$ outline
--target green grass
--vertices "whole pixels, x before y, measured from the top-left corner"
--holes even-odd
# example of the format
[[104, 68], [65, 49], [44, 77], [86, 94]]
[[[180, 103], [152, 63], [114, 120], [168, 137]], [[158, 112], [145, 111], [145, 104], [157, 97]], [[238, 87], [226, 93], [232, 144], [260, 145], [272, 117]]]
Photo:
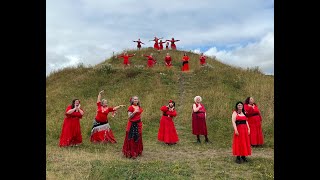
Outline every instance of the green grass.
[[[110, 58], [95, 66], [89, 67], [81, 65], [57, 71], [48, 76], [46, 82], [46, 134], [47, 164], [46, 171], [47, 179], [209, 179], [273, 179], [274, 145], [274, 78], [263, 74], [257, 69], [244, 69], [227, 65], [215, 59], [207, 58], [208, 67], [200, 67], [198, 55], [188, 52], [190, 59], [190, 72], [184, 73], [180, 71], [180, 67], [183, 51], [169, 51], [173, 61], [173, 66], [170, 70], [164, 67], [163, 61], [166, 51], [158, 53], [148, 48], [138, 51], [128, 50], [129, 53], [137, 53], [131, 60], [132, 66], [125, 69], [121, 66], [123, 59]], [[106, 90], [102, 97], [107, 99], [110, 106], [122, 104], [129, 105], [130, 96], [138, 95], [144, 112], [142, 116], [143, 123], [143, 138], [144, 148], [143, 155], [134, 160], [124, 158], [121, 153], [127, 120], [126, 107], [119, 110], [115, 118], [109, 117], [109, 121], [118, 144], [91, 144], [89, 140], [91, 127], [96, 111], [96, 100], [98, 92], [102, 89]], [[250, 163], [239, 165], [235, 163], [231, 151], [232, 136], [231, 113], [236, 101], [242, 101], [248, 96], [253, 96], [260, 107], [263, 119], [262, 123], [265, 140], [264, 148], [256, 148], [252, 150], [252, 156], [249, 156]], [[81, 120], [83, 143], [80, 147], [68, 148], [59, 148], [58, 146], [65, 109], [74, 98], [79, 98], [85, 114]], [[166, 104], [170, 98], [176, 102], [178, 116], [174, 119], [180, 142], [174, 146], [167, 146], [157, 141], [157, 134], [161, 115], [160, 107]], [[195, 137], [191, 132], [191, 110], [193, 99], [196, 95], [200, 95], [207, 110], [207, 120], [208, 134], [211, 144], [195, 144]], [[148, 60], [140, 55], [154, 53], [158, 63], [153, 69], [145, 68]]]

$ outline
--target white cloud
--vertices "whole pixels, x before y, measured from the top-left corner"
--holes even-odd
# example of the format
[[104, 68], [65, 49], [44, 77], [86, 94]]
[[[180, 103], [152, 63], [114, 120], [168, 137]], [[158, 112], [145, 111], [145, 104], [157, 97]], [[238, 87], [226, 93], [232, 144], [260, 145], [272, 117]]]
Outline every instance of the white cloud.
[[47, 64], [54, 64], [51, 66], [47, 65], [47, 74], [57, 67], [61, 67], [61, 58], [68, 62], [66, 58], [69, 54], [78, 58], [80, 63], [89, 64], [95, 64], [101, 62], [106, 58], [111, 56], [113, 51], [118, 52], [128, 48], [135, 48], [136, 44], [131, 41], [139, 38], [149, 46], [153, 46], [153, 42], [146, 42], [156, 36], [167, 38], [174, 37], [181, 40], [177, 44], [178, 49], [181, 48], [193, 49], [204, 45], [224, 47], [231, 46], [241, 46], [245, 42], [251, 42], [260, 40], [266, 33], [273, 32], [274, 27], [273, 22], [273, 1], [267, 0], [203, 0], [198, 2], [193, 0], [175, 1], [170, 0], [154, 1], [145, 0], [133, 1], [126, 0], [112, 1], [90, 0], [47, 0], [46, 16]]
[[264, 73], [269, 74], [274, 74], [274, 36], [273, 31], [265, 35], [260, 41], [248, 44], [244, 46], [238, 46], [231, 50], [218, 50], [215, 46], [209, 49], [203, 54], [210, 56], [216, 56], [216, 58], [227, 64], [243, 67], [259, 67]]

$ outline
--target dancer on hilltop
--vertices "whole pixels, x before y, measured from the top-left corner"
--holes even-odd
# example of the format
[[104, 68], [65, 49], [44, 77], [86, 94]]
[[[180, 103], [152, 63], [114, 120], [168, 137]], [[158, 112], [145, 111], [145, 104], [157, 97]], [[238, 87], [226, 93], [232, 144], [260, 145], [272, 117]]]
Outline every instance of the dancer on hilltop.
[[206, 110], [204, 106], [201, 102], [202, 102], [202, 98], [200, 96], [196, 96], [194, 99], [194, 103], [192, 107], [192, 133], [197, 136], [197, 142], [200, 143], [201, 143], [200, 139], [200, 135], [204, 135], [205, 137], [205, 142], [209, 144], [209, 140], [207, 134], [208, 134], [207, 130], [206, 119]]
[[169, 41], [166, 41], [166, 50], [169, 50]]
[[201, 53], [199, 58], [200, 62], [201, 67], [202, 66], [205, 66], [206, 62], [206, 58], [208, 58], [202, 54], [204, 53]]
[[161, 39], [159, 42], [159, 50], [163, 50], [163, 44], [167, 42], [163, 42]]
[[144, 54], [141, 56], [146, 57], [147, 57], [147, 67], [153, 67], [156, 63], [156, 61], [154, 57], [153, 58], [153, 53], [150, 53], [150, 55], [144, 55]]
[[189, 65], [188, 61], [189, 63], [189, 58], [187, 54], [185, 52], [182, 58], [182, 69], [180, 70], [185, 71], [189, 71]]
[[154, 41], [154, 49], [159, 50], [159, 45], [158, 41], [161, 39], [164, 39], [162, 38], [158, 38], [155, 36], [153, 40], [148, 40], [150, 41]]
[[119, 58], [123, 58], [124, 59], [123, 63], [124, 67], [129, 66], [130, 66], [129, 57], [132, 57], [136, 55], [134, 54], [130, 55], [129, 56], [127, 52], [124, 52], [124, 54], [116, 57]]
[[139, 51], [141, 47], [141, 44], [145, 44], [144, 43], [140, 41], [140, 37], [137, 41], [133, 41], [133, 42], [137, 42], [137, 47]]
[[172, 39], [170, 40], [165, 40], [171, 42], [171, 48], [172, 50], [176, 50], [176, 47], [175, 42], [179, 41], [181, 40], [175, 40], [172, 36]]
[[168, 52], [165, 57], [165, 64], [167, 67], [171, 67], [172, 65], [171, 61], [172, 61], [171, 57]]

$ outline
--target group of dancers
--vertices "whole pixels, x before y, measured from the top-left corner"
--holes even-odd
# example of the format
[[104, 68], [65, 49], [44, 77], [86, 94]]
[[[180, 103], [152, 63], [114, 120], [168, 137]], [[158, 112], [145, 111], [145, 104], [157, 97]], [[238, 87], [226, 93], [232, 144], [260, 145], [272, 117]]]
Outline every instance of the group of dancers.
[[[159, 38], [155, 36], [153, 40], [148, 40], [150, 41], [154, 41], [154, 47], [153, 45], [154, 49], [155, 49], [159, 51], [163, 50], [163, 45], [165, 42], [166, 46], [166, 50], [169, 50], [169, 43], [171, 43], [170, 47], [171, 47], [172, 50], [176, 50], [176, 47], [175, 42], [181, 41], [179, 40], [175, 40], [172, 36], [171, 40], [168, 40], [162, 41], [163, 37]], [[144, 43], [140, 40], [140, 38], [137, 40], [132, 41], [137, 43], [137, 47], [139, 51], [141, 48], [141, 44], [146, 44]]]
[[[147, 59], [147, 67], [150, 68], [154, 67], [155, 64], [157, 64], [157, 60], [156, 59], [153, 55], [153, 53], [148, 54], [150, 55], [142, 54], [142, 57], [146, 57]], [[182, 62], [181, 71], [189, 71], [189, 61], [190, 59], [186, 52], [184, 53], [182, 58], [181, 61]], [[115, 57], [118, 58], [123, 58], [123, 63], [124, 67], [126, 67], [130, 66], [130, 63], [129, 58], [134, 56], [137, 54], [129, 54], [126, 52], [125, 52], [121, 55]], [[172, 65], [172, 59], [169, 53], [166, 53], [166, 55], [164, 58], [164, 63], [166, 67], [171, 67]], [[201, 66], [202, 67], [206, 65], [206, 58], [207, 58], [202, 52], [199, 57], [199, 62]]]
[[[232, 123], [234, 130], [233, 141], [232, 146], [233, 154], [236, 158], [237, 163], [247, 162], [246, 156], [251, 155], [251, 146], [259, 146], [263, 145], [263, 137], [261, 125], [262, 118], [259, 110], [252, 97], [248, 97], [244, 103], [238, 101], [232, 114]], [[142, 155], [143, 148], [142, 135], [142, 114], [144, 110], [142, 109], [138, 96], [134, 96], [130, 98], [130, 104], [127, 110], [128, 116], [128, 120], [126, 128], [126, 132], [122, 149], [122, 152], [125, 157], [132, 158]], [[113, 118], [115, 117], [117, 110], [126, 105], [110, 106], [109, 107], [106, 99], [101, 99], [103, 90], [99, 92], [96, 103], [97, 109], [91, 130], [90, 141], [93, 143], [117, 143], [117, 141], [113, 134], [108, 118], [108, 114], [111, 113]], [[84, 110], [80, 106], [80, 99], [74, 99], [71, 104], [66, 108], [64, 121], [62, 127], [59, 146], [61, 147], [72, 146], [79, 146], [82, 142], [82, 137], [80, 124], [80, 120], [84, 114]], [[174, 123], [174, 119], [177, 115], [175, 107], [176, 103], [172, 100], [169, 100], [167, 104], [160, 107], [162, 114], [160, 120], [158, 132], [158, 140], [171, 146], [177, 143], [179, 139]], [[196, 143], [201, 143], [200, 135], [204, 135], [206, 143], [210, 143], [208, 136], [206, 121], [206, 109], [202, 103], [202, 98], [199, 96], [195, 96], [192, 108], [192, 134], [197, 136]]]

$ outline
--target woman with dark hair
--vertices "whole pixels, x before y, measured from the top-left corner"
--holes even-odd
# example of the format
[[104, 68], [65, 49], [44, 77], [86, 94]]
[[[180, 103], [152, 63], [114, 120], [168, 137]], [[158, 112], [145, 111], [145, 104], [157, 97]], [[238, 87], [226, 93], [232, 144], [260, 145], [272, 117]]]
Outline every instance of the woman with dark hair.
[[140, 41], [140, 37], [137, 41], [133, 41], [133, 42], [137, 42], [137, 47], [139, 51], [141, 47], [141, 44], [145, 44], [144, 43]]
[[182, 71], [189, 71], [189, 62], [188, 64], [189, 58], [188, 56], [185, 52], [182, 59]]
[[202, 98], [200, 96], [196, 96], [194, 99], [194, 103], [192, 107], [192, 133], [197, 136], [197, 142], [200, 143], [201, 143], [200, 139], [200, 135], [204, 135], [205, 137], [205, 142], [208, 143], [209, 143], [209, 141], [207, 135], [206, 116], [206, 110], [204, 106], [201, 102], [202, 102]]
[[116, 143], [116, 140], [114, 136], [110, 126], [108, 122], [108, 115], [111, 111], [113, 113], [112, 116], [114, 117], [116, 110], [120, 108], [120, 107], [124, 107], [126, 105], [121, 105], [114, 107], [108, 107], [106, 98], [101, 100], [101, 94], [105, 91], [103, 90], [99, 92], [97, 100], [97, 113], [93, 123], [93, 126], [91, 132], [90, 141], [93, 142], [99, 142], [108, 143], [108, 142], [112, 143]]
[[126, 129], [126, 134], [122, 150], [123, 154], [128, 158], [135, 158], [138, 156], [142, 155], [143, 148], [142, 137], [142, 127], [141, 114], [143, 110], [140, 106], [140, 102], [138, 97], [137, 96], [133, 96], [130, 100], [130, 104], [131, 104], [128, 108], [128, 121]]
[[168, 104], [168, 105], [165, 106], [165, 105], [160, 108], [163, 114], [160, 120], [160, 124], [158, 132], [158, 140], [167, 144], [170, 145], [176, 144], [179, 140], [176, 130], [175, 125], [174, 127], [173, 117], [176, 117], [177, 115], [175, 108], [175, 102], [171, 100], [170, 100]]
[[244, 104], [244, 109], [248, 118], [248, 122], [251, 130], [250, 137], [250, 142], [253, 147], [255, 147], [263, 145], [264, 141], [262, 129], [262, 123], [261, 125], [262, 119], [261, 114], [259, 109], [257, 105], [254, 101], [254, 98], [252, 97], [247, 97]]
[[179, 41], [181, 40], [175, 40], [172, 36], [172, 39], [170, 40], [165, 40], [171, 42], [171, 48], [172, 50], [176, 50], [176, 47], [175, 42]]
[[247, 119], [246, 114], [243, 107], [244, 106], [242, 102], [237, 102], [235, 106], [235, 108], [232, 114], [232, 123], [234, 131], [233, 136], [232, 151], [234, 156], [236, 156], [236, 163], [248, 162], [247, 161], [246, 156], [251, 155], [251, 150], [249, 134], [250, 136], [250, 128]]
[[82, 142], [82, 137], [80, 124], [80, 120], [85, 112], [80, 108], [80, 101], [79, 99], [75, 99], [71, 102], [73, 103], [67, 107], [65, 112], [65, 116], [64, 120], [60, 137], [60, 141], [59, 145], [60, 147], [71, 146], [77, 146], [81, 144]]

